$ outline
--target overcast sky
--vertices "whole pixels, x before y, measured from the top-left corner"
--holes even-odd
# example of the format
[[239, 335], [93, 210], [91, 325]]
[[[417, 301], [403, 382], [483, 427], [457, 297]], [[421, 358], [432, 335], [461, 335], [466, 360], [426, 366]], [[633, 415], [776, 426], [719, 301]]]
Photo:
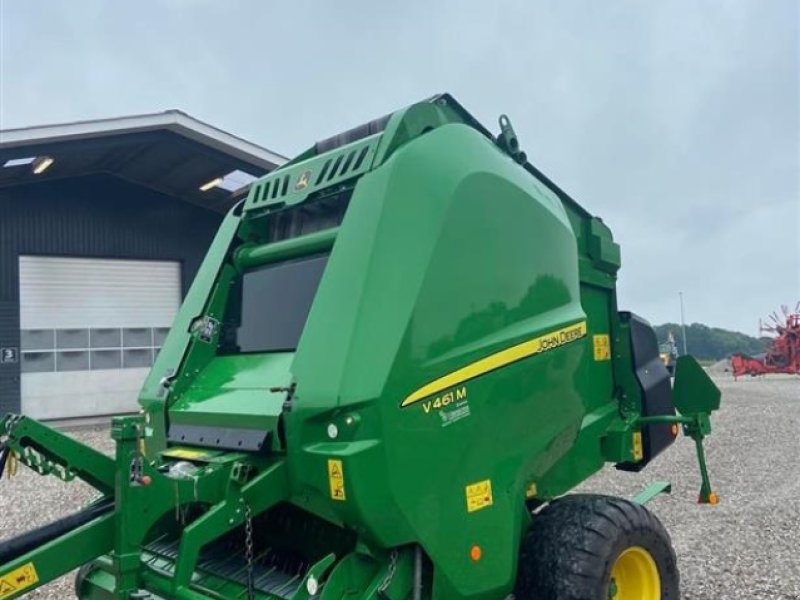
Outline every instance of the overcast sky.
[[529, 159], [591, 211], [609, 223], [623, 251], [619, 304], [657, 323], [680, 318], [678, 292], [684, 292], [687, 319], [755, 334], [758, 318], [800, 299], [800, 256], [798, 3], [794, 0], [605, 0], [405, 2], [175, 0], [130, 2], [99, 0], [0, 0], [0, 124], [3, 128], [177, 109], [290, 157], [313, 142], [437, 92], [449, 91], [494, 131], [498, 113], [509, 114]]

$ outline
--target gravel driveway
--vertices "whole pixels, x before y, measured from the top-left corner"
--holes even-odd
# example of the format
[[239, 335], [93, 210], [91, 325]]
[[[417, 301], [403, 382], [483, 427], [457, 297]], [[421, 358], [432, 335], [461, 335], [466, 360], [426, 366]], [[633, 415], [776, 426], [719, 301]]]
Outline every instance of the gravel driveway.
[[[651, 481], [665, 479], [673, 482], [673, 494], [655, 499], [649, 506], [670, 530], [679, 560], [684, 600], [752, 599], [800, 600], [800, 378], [774, 376], [764, 379], [717, 379], [723, 391], [723, 406], [714, 421], [714, 433], [706, 443], [713, 484], [722, 501], [717, 507], [696, 505], [699, 482], [692, 441], [684, 438], [640, 474], [620, 473], [609, 467], [582, 486], [580, 490], [632, 496]], [[16, 480], [0, 482], [0, 504], [3, 508], [0, 539], [73, 512], [94, 497], [91, 489], [79, 483], [66, 484], [22, 470]], [[28, 597], [61, 600], [73, 597], [71, 575], [31, 593]], [[74, 436], [108, 453], [113, 449], [106, 427], [73, 431]]]

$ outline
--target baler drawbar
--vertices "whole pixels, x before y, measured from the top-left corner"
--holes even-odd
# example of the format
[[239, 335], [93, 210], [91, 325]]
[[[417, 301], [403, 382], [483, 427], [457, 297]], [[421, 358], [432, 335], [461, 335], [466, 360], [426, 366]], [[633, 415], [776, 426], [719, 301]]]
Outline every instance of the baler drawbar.
[[82, 600], [503, 600], [512, 594], [518, 600], [653, 600], [679, 598], [678, 567], [667, 531], [642, 504], [669, 484], [654, 484], [634, 500], [568, 492], [606, 465], [638, 472], [673, 443], [681, 430], [695, 442], [700, 469], [700, 502], [715, 504], [702, 447], [721, 394], [693, 357], [679, 357], [673, 383], [661, 361], [655, 336], [645, 319], [617, 309], [616, 280], [621, 251], [607, 228], [528, 162], [507, 116], [495, 137], [449, 95], [439, 95], [320, 142], [258, 181], [224, 219], [140, 393], [140, 414], [112, 419], [113, 458], [23, 415], [0, 419], [0, 476], [18, 463], [66, 482], [79, 478], [98, 490], [98, 500], [75, 515], [4, 542], [0, 550], [0, 600], [13, 600], [76, 568], [76, 596]]

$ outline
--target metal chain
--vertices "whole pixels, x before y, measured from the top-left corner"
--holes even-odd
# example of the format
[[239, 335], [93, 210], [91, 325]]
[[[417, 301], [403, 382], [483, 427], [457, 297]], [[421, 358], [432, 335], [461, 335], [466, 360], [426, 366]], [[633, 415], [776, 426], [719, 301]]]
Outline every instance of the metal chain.
[[390, 555], [390, 560], [386, 575], [384, 579], [377, 590], [379, 595], [383, 597], [391, 583], [395, 574], [398, 557], [398, 551], [393, 549]]
[[252, 512], [250, 506], [245, 503], [245, 555], [247, 566], [247, 600], [255, 600], [254, 575], [253, 525], [252, 522]]

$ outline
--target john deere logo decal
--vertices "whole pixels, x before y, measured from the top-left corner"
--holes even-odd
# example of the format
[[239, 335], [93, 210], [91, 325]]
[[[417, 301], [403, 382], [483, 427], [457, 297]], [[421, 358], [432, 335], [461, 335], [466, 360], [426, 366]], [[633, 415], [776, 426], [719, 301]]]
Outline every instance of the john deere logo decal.
[[306, 170], [300, 174], [294, 188], [295, 191], [299, 191], [305, 189], [309, 185], [309, 181], [312, 174], [310, 170]]

